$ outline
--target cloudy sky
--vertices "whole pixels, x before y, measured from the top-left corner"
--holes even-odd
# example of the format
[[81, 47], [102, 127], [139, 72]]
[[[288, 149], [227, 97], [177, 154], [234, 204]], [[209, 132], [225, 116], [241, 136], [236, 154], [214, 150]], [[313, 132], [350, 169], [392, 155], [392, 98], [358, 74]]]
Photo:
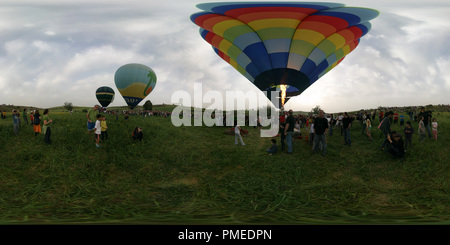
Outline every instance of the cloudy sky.
[[[110, 106], [127, 105], [114, 85], [114, 73], [121, 66], [128, 63], [140, 63], [151, 67], [157, 75], [158, 81], [154, 91], [145, 100], [149, 99], [155, 104], [170, 104], [172, 95], [177, 91], [186, 91], [194, 95], [194, 83], [201, 83], [203, 93], [210, 91], [227, 91], [238, 90], [260, 92], [252, 84], [214, 53], [209, 45], [200, 37], [197, 26], [190, 21], [190, 14], [200, 11], [195, 4], [215, 1], [183, 0], [160, 1], [146, 0], [1, 0], [0, 5], [0, 104], [10, 104], [45, 108], [63, 105], [65, 101], [77, 106], [91, 106], [97, 103], [94, 91], [101, 86], [110, 86], [116, 90], [116, 99]], [[338, 2], [351, 6], [377, 9], [381, 14], [372, 21], [372, 30], [362, 38], [359, 46], [338, 66], [320, 79], [299, 96], [291, 99], [285, 107], [297, 110], [309, 110], [319, 104], [326, 112], [335, 112], [375, 108], [379, 106], [398, 106], [440, 104], [449, 104], [450, 84], [450, 0], [379, 0], [375, 1], [343, 0]]]

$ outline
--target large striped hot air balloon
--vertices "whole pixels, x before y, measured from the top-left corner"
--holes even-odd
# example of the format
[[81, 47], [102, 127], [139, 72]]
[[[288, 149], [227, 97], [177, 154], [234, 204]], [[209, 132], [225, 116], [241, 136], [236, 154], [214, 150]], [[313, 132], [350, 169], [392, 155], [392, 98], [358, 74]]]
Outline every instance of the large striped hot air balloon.
[[216, 53], [243, 75], [262, 91], [269, 91], [279, 85], [289, 85], [292, 95], [300, 94], [321, 77], [336, 66], [359, 44], [360, 40], [371, 28], [369, 21], [379, 15], [378, 11], [372, 9], [352, 7], [347, 7], [343, 4], [336, 3], [268, 2], [230, 2], [226, 3], [204, 3], [196, 6], [204, 11], [191, 15], [191, 20], [200, 27], [200, 34], [213, 48]]
[[102, 106], [102, 107], [106, 107], [111, 103], [113, 102], [115, 97], [115, 93], [113, 89], [107, 86], [100, 86], [96, 91], [96, 97], [99, 102]]
[[128, 105], [130, 109], [134, 109], [147, 95], [151, 93], [155, 86], [157, 78], [155, 73], [150, 67], [140, 64], [127, 64], [120, 67], [115, 73], [114, 77], [116, 86], [119, 91]]

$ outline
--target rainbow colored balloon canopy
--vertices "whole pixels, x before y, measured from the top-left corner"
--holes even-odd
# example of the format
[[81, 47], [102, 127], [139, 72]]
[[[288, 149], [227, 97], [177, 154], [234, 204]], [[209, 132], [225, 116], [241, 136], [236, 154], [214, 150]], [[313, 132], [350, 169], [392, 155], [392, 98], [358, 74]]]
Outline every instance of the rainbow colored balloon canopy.
[[134, 109], [147, 95], [151, 93], [155, 86], [157, 78], [155, 73], [150, 67], [140, 64], [133, 63], [124, 65], [117, 69], [114, 77], [115, 83], [117, 88], [128, 105], [130, 109]]
[[361, 39], [371, 28], [369, 21], [380, 15], [378, 11], [366, 8], [350, 7], [338, 3], [302, 2], [226, 2], [222, 3], [204, 3], [196, 6], [204, 11], [191, 15], [191, 20], [200, 27], [200, 34], [213, 48], [216, 53], [249, 80], [262, 91], [271, 91], [280, 84], [282, 89], [290, 88], [291, 96], [299, 95], [321, 77], [337, 65], [352, 51], [356, 48]]

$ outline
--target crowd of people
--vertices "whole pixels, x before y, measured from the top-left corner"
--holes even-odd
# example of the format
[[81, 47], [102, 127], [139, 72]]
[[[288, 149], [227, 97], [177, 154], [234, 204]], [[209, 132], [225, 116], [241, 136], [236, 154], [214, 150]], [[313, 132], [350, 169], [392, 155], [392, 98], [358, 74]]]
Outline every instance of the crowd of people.
[[[28, 121], [28, 113], [27, 108], [23, 110], [22, 118], [19, 110], [13, 109], [11, 114], [13, 122], [13, 129], [15, 136], [19, 135], [20, 129], [22, 125], [22, 119], [24, 124], [33, 126], [34, 136], [35, 139], [39, 134], [44, 134], [44, 142], [47, 144], [51, 144], [51, 128], [53, 121], [49, 115], [49, 110], [47, 109], [44, 110], [44, 114], [41, 116], [39, 110], [32, 110], [30, 113], [30, 124]], [[2, 118], [6, 118], [5, 112], [1, 112]]]
[[[410, 149], [412, 145], [412, 137], [415, 132], [411, 121], [418, 121], [419, 142], [423, 141], [428, 133], [428, 137], [437, 140], [438, 124], [436, 118], [432, 118], [432, 112], [422, 107], [418, 113], [407, 112], [387, 111], [358, 112], [350, 115], [346, 112], [342, 113], [325, 115], [324, 111], [320, 110], [317, 115], [305, 115], [301, 114], [294, 116], [292, 110], [280, 114], [280, 128], [278, 136], [280, 139], [281, 151], [286, 151], [287, 155], [293, 152], [292, 144], [295, 140], [293, 136], [299, 133], [301, 128], [305, 128], [307, 133], [304, 135], [305, 141], [309, 141], [313, 154], [320, 150], [325, 157], [327, 151], [327, 136], [333, 135], [333, 131], [339, 130], [344, 142], [345, 146], [352, 147], [351, 129], [355, 123], [362, 128], [361, 134], [366, 136], [369, 141], [373, 141], [372, 132], [377, 118], [379, 123], [377, 129], [383, 134], [383, 142], [380, 148], [381, 151], [386, 152], [397, 158], [404, 159], [406, 150]], [[274, 142], [271, 140], [271, 146], [266, 150], [272, 155], [276, 153], [278, 148], [273, 146]], [[410, 116], [410, 120], [406, 120], [406, 116]]]
[[[95, 105], [94, 107], [88, 110], [86, 115], [87, 119], [87, 130], [89, 135], [94, 139], [96, 147], [100, 148], [102, 143], [106, 142], [108, 138], [108, 133], [105, 114], [114, 115], [118, 121], [119, 119], [119, 115], [122, 115], [126, 121], [130, 115], [138, 115], [144, 117], [170, 117], [172, 113], [167, 111], [129, 110], [125, 110], [121, 111], [117, 110], [107, 110], [99, 105]], [[53, 119], [51, 118], [49, 109], [45, 109], [42, 116], [39, 109], [31, 110], [24, 108], [22, 112], [16, 109], [12, 110], [11, 114], [13, 125], [13, 131], [16, 136], [18, 136], [23, 125], [32, 125], [34, 133], [34, 138], [38, 138], [38, 135], [43, 134], [44, 141], [47, 145], [52, 143], [51, 136]], [[142, 140], [143, 136], [143, 129], [136, 127], [132, 133], [132, 138], [136, 140]], [[0, 111], [0, 119], [6, 119], [7, 117], [6, 111]], [[69, 114], [73, 114], [72, 110]]]
[[[339, 130], [345, 146], [351, 147], [352, 143], [351, 130], [356, 123], [362, 127], [361, 134], [366, 135], [368, 140], [373, 141], [372, 132], [377, 118], [379, 123], [377, 127], [383, 136], [383, 142], [380, 147], [381, 151], [387, 152], [398, 158], [404, 158], [406, 150], [410, 149], [412, 145], [412, 137], [415, 132], [412, 122], [418, 122], [419, 141], [423, 141], [426, 137], [437, 139], [438, 133], [438, 121], [432, 117], [432, 111], [421, 107], [418, 113], [414, 110], [397, 112], [392, 110], [386, 111], [362, 111], [351, 115], [346, 112], [335, 115], [331, 114], [326, 115], [323, 110], [319, 110], [317, 115], [311, 114], [307, 115], [301, 114], [296, 115], [290, 110], [279, 115], [280, 128], [278, 136], [280, 140], [281, 152], [286, 150], [286, 154], [292, 154], [295, 140], [301, 137], [308, 141], [313, 153], [320, 151], [324, 157], [327, 153], [327, 136], [332, 136], [335, 131]], [[160, 111], [114, 111], [106, 110], [99, 105], [95, 106], [87, 111], [87, 129], [90, 135], [94, 136], [96, 147], [101, 147], [101, 142], [105, 142], [108, 138], [108, 128], [104, 114], [115, 115], [117, 120], [120, 113], [126, 121], [129, 115], [139, 115], [145, 117], [159, 116], [164, 117], [170, 117], [172, 112]], [[49, 114], [49, 110], [45, 109], [42, 116], [38, 110], [31, 110], [28, 117], [28, 109], [23, 109], [22, 114], [17, 110], [12, 110], [13, 128], [14, 134], [18, 135], [22, 124], [32, 125], [35, 139], [40, 134], [44, 134], [44, 143], [51, 144], [51, 130], [53, 121]], [[233, 128], [235, 139], [235, 144], [245, 145], [241, 135], [242, 127], [236, 124]], [[143, 136], [142, 128], [136, 127], [132, 134], [134, 140], [142, 140]], [[268, 150], [269, 154], [274, 154], [278, 151], [276, 139], [274, 137]], [[226, 114], [214, 117], [226, 124]], [[0, 114], [2, 119], [6, 119], [6, 114], [4, 110]], [[257, 128], [262, 129], [261, 124], [258, 118]], [[307, 134], [300, 133], [303, 127]], [[186, 116], [195, 117], [194, 113]], [[246, 125], [249, 119], [247, 115], [246, 120]]]

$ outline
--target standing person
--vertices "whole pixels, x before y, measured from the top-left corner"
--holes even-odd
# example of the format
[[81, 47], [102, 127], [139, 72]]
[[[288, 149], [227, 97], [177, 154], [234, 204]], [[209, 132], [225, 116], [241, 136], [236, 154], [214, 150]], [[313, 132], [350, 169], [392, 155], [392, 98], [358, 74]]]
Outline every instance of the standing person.
[[108, 138], [108, 133], [107, 129], [108, 129], [106, 122], [106, 118], [107, 117], [103, 116], [100, 118], [102, 119], [101, 122], [101, 139], [104, 143]]
[[372, 124], [370, 115], [367, 115], [365, 122], [366, 120], [366, 134], [369, 138], [370, 141], [374, 140], [373, 139], [371, 135]]
[[333, 129], [335, 122], [335, 118], [334, 120], [333, 114], [330, 115], [329, 124], [329, 128], [328, 133], [329, 131], [329, 136], [332, 136], [333, 134]]
[[13, 129], [16, 136], [19, 134], [20, 128], [20, 124], [19, 126], [20, 122], [19, 119], [20, 119], [18, 115], [19, 114], [17, 110], [13, 109], [12, 111], [13, 125]]
[[41, 134], [41, 116], [39, 112], [39, 110], [35, 110], [34, 112], [32, 124], [33, 124], [33, 130], [35, 133], [34, 137], [35, 139], [38, 134]]
[[322, 150], [322, 154], [324, 157], [327, 152], [327, 145], [326, 134], [329, 127], [328, 126], [328, 121], [324, 116], [324, 111], [320, 109], [318, 117], [317, 116], [314, 120], [314, 134], [313, 153], [317, 152], [318, 148], [321, 146]]
[[286, 126], [285, 122], [280, 122], [279, 132], [280, 136], [281, 150], [284, 151], [285, 147], [285, 137], [286, 139], [285, 130], [285, 126]]
[[405, 146], [404, 148], [406, 152], [408, 145], [408, 143], [411, 148], [412, 146], [412, 136], [414, 132], [414, 130], [412, 126], [410, 121], [407, 121], [406, 124], [404, 131], [405, 137]]
[[344, 137], [344, 141], [345, 143], [344, 145], [352, 146], [351, 145], [350, 129], [352, 125], [352, 119], [345, 111], [344, 115], [343, 122]]
[[399, 115], [396, 110], [393, 116], [394, 120], [394, 124], [397, 124], [399, 117]]
[[367, 133], [367, 125], [366, 114], [363, 114], [359, 117], [361, 117], [361, 121], [362, 127], [361, 135], [363, 135]]
[[27, 109], [24, 108], [23, 113], [23, 117], [25, 123], [26, 121], [27, 126], [28, 124]]
[[431, 125], [432, 127], [433, 136], [436, 141], [437, 139], [437, 134], [438, 124], [436, 120], [436, 118], [433, 118]]
[[401, 112], [400, 116], [399, 117], [400, 126], [403, 126], [404, 125], [405, 117], [404, 112]]
[[21, 126], [21, 122], [20, 113], [17, 109], [16, 112], [16, 119], [18, 120], [18, 124], [20, 128]]
[[385, 115], [384, 114], [382, 110], [380, 110], [379, 114], [379, 118], [380, 124], [384, 118]]
[[95, 135], [96, 147], [98, 148], [102, 147], [100, 145], [101, 129], [101, 115], [99, 114], [97, 114], [96, 118], [98, 119], [95, 122]]
[[49, 115], [49, 111], [50, 110], [46, 109], [44, 111], [44, 116], [42, 117], [43, 123], [44, 138], [44, 142], [48, 144], [51, 144], [51, 133], [52, 119], [50, 119]]
[[242, 137], [240, 133], [241, 128], [240, 128], [238, 124], [236, 123], [234, 130], [235, 132], [235, 145], [238, 145], [238, 138], [241, 144], [242, 145], [244, 146], [245, 144], [242, 139]]
[[425, 111], [425, 108], [423, 107], [421, 107], [421, 111], [418, 116], [420, 118], [422, 115], [423, 119], [424, 125], [428, 134], [429, 138], [432, 138], [431, 129], [431, 119], [432, 115], [430, 110]]
[[293, 143], [295, 143], [296, 139], [300, 137], [298, 136], [301, 136], [301, 130], [300, 125], [298, 120], [296, 120], [294, 128], [293, 139]]
[[419, 121], [419, 131], [418, 129], [419, 133], [420, 137], [419, 136], [419, 141], [423, 141], [425, 137], [426, 133], [425, 131], [426, 129], [425, 130], [424, 117], [422, 116], [420, 116]]
[[258, 115], [257, 122], [258, 131], [261, 131], [262, 127], [261, 122], [261, 116]]
[[30, 121], [32, 126], [34, 126], [34, 113], [33, 109], [30, 113]]
[[343, 121], [344, 115], [343, 117], [342, 112], [338, 117], [338, 119], [336, 125], [337, 126], [339, 127], [340, 131], [340, 135], [343, 135], [343, 128], [342, 123], [343, 125]]
[[390, 110], [381, 122], [379, 127], [382, 132], [384, 135], [384, 139], [383, 143], [381, 147], [381, 150], [387, 152], [389, 149], [389, 143], [388, 136], [390, 135], [391, 131], [391, 120], [393, 116], [393, 112], [391, 111]]
[[285, 123], [286, 118], [284, 114], [282, 113], [280, 113], [279, 118], [280, 124]]
[[315, 132], [314, 134], [314, 127], [315, 119], [312, 118], [310, 123], [309, 126], [309, 135], [310, 145], [313, 146]]
[[286, 119], [285, 133], [286, 137], [287, 151], [288, 154], [291, 154], [293, 150], [292, 139], [293, 132], [295, 124], [295, 119], [293, 116], [293, 112], [291, 108], [288, 113], [288, 117]]
[[87, 112], [87, 127], [89, 134], [90, 135], [91, 135], [91, 131], [95, 130], [95, 125], [97, 112], [95, 111], [99, 111], [100, 106], [99, 105], [95, 105], [94, 107]]

